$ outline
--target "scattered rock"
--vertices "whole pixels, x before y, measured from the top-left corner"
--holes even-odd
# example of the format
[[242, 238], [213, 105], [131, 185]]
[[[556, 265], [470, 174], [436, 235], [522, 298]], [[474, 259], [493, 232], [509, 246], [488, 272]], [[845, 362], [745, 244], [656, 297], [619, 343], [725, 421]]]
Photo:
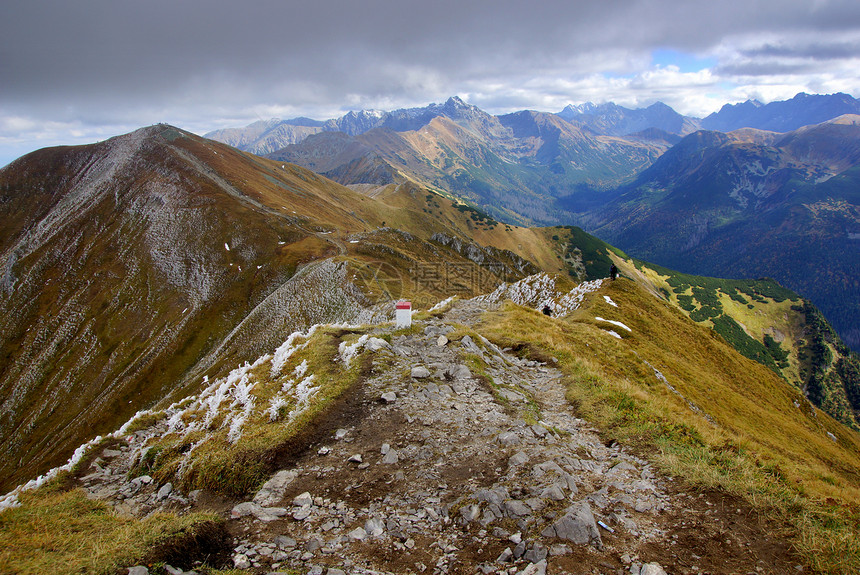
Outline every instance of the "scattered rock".
[[639, 573], [639, 575], [667, 575], [666, 571], [657, 563], [649, 563], [641, 566]]
[[252, 565], [246, 554], [238, 553], [232, 558], [235, 569], [250, 569]]
[[282, 535], [280, 535], [274, 538], [274, 543], [277, 548], [284, 550], [289, 550], [293, 549], [297, 546], [297, 542], [295, 539]]
[[313, 504], [313, 498], [309, 492], [304, 492], [293, 498], [292, 503], [293, 505], [298, 507], [309, 506]]
[[516, 433], [512, 432], [504, 432], [498, 436], [498, 440], [502, 445], [509, 446], [514, 445], [518, 445], [521, 441], [519, 437]]
[[349, 462], [356, 463], [362, 463], [363, 459], [361, 454], [352, 454], [348, 459]]
[[262, 506], [272, 506], [279, 502], [283, 497], [286, 490], [289, 486], [297, 477], [297, 473], [292, 470], [280, 470], [266, 482], [256, 494], [252, 501]]
[[231, 511], [231, 518], [236, 519], [246, 516], [254, 514], [256, 509], [260, 509], [260, 505], [252, 502], [242, 502], [233, 507]]
[[311, 536], [306, 542], [304, 547], [307, 552], [311, 553], [315, 552], [323, 547], [324, 543], [320, 538], [316, 536]]
[[367, 533], [364, 528], [358, 527], [348, 533], [349, 539], [355, 541], [364, 541], [367, 537]]
[[504, 502], [504, 508], [507, 515], [511, 517], [519, 517], [531, 515], [533, 511], [528, 506], [521, 501], [517, 500], [509, 500]]
[[505, 388], [500, 388], [498, 392], [500, 396], [508, 401], [515, 402], [522, 402], [526, 400], [523, 395], [519, 393]]
[[549, 549], [549, 554], [552, 556], [566, 555], [572, 553], [572, 548], [565, 544], [553, 544]]
[[399, 456], [398, 451], [390, 447], [389, 449], [384, 455], [380, 462], [383, 464], [395, 464], [399, 462]]
[[509, 466], [514, 467], [527, 463], [529, 459], [528, 455], [521, 451], [510, 457], [508, 462]]
[[173, 489], [172, 483], [168, 482], [161, 487], [158, 491], [156, 496], [159, 501], [162, 501], [168, 498], [168, 496], [172, 493]]
[[385, 529], [385, 526], [382, 520], [377, 518], [371, 518], [366, 521], [364, 528], [367, 534], [372, 537], [377, 537], [383, 534]]
[[518, 572], [517, 575], [545, 575], [546, 573], [547, 563], [545, 559], [535, 563], [531, 563], [523, 570]]
[[128, 575], [149, 575], [148, 567], [138, 565], [133, 567], [128, 568]]
[[375, 352], [386, 348], [390, 348], [390, 344], [383, 339], [374, 337], [371, 337], [365, 342], [364, 347], [370, 351]]
[[440, 335], [437, 340], [436, 345], [439, 347], [444, 347], [449, 342], [448, 338], [444, 335]]
[[411, 369], [411, 377], [417, 379], [421, 379], [429, 377], [432, 373], [426, 367], [422, 366], [418, 366]]
[[513, 556], [513, 552], [510, 547], [506, 547], [495, 561], [499, 563], [503, 563], [507, 562], [511, 560]]
[[392, 392], [386, 392], [381, 395], [381, 399], [384, 403], [389, 404], [395, 403], [397, 399], [396, 393]]
[[480, 505], [475, 504], [465, 506], [460, 509], [460, 514], [465, 522], [470, 522], [474, 521], [479, 517], [480, 513]]

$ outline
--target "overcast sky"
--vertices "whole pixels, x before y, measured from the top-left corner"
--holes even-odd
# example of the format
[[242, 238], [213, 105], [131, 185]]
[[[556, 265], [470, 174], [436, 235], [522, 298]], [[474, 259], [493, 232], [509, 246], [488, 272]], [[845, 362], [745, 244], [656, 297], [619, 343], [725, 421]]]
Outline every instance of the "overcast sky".
[[685, 115], [704, 116], [726, 104], [757, 98], [765, 102], [790, 98], [798, 92], [860, 94], [860, 3], [856, 0], [592, 0], [536, 1], [490, 0], [307, 0], [303, 2], [267, 0], [25, 0], [5, 0], [0, 7], [0, 166], [41, 146], [93, 142], [157, 122], [167, 122], [200, 134], [216, 129], [274, 117], [333, 118], [352, 110], [422, 106], [455, 95], [494, 114], [526, 109], [555, 112], [572, 103], [613, 101], [632, 108], [661, 100]]

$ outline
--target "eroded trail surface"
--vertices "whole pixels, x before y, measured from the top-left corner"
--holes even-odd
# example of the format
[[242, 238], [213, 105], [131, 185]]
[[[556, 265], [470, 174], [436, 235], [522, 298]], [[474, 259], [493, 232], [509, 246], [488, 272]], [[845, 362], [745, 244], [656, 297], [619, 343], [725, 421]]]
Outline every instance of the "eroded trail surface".
[[[590, 424], [577, 418], [566, 399], [562, 373], [550, 364], [519, 358], [479, 337], [448, 337], [458, 324], [480, 330], [475, 302], [457, 302], [444, 316], [418, 323], [412, 335], [395, 335], [372, 354], [372, 368], [359, 393], [344, 401], [302, 452], [284, 458], [277, 473], [250, 502], [226, 501], [202, 492], [184, 496], [160, 486], [122, 479], [122, 451], [103, 454], [101, 466], [114, 469], [106, 475], [98, 470], [86, 478], [92, 492], [115, 502], [120, 510], [138, 515], [155, 508], [214, 509], [228, 515], [235, 545], [231, 557], [236, 566], [262, 573], [289, 569], [317, 574], [360, 573], [543, 573], [656, 575], [662, 573], [798, 573], [787, 545], [741, 501], [721, 494], [694, 492], [675, 479], [661, 475], [649, 462], [616, 445], [605, 445]], [[392, 333], [391, 327], [378, 329], [376, 335]]]

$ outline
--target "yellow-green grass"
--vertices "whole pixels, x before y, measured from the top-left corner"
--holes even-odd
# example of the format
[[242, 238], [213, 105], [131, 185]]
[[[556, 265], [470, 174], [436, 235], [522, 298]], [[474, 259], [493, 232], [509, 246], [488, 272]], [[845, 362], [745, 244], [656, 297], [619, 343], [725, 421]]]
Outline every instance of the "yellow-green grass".
[[[777, 301], [772, 298], [762, 297], [756, 300], [740, 295], [748, 303], [743, 303], [732, 298], [723, 291], [718, 289], [717, 296], [725, 314], [741, 325], [749, 336], [762, 344], [766, 334], [774, 337], [775, 329], [785, 336], [780, 346], [788, 353], [787, 361], [789, 366], [778, 369], [782, 376], [798, 387], [802, 386], [801, 370], [802, 368], [796, 343], [803, 340], [805, 323], [802, 314], [791, 308], [797, 305], [797, 301], [787, 300]], [[680, 308], [678, 295], [693, 295], [691, 286], [677, 294], [667, 281], [669, 277], [651, 268], [646, 264], [642, 264], [637, 267], [632, 260], [625, 260], [619, 257], [612, 258], [623, 274], [635, 279], [649, 291], [664, 297], [668, 294], [669, 299]], [[713, 322], [709, 320], [702, 322], [705, 326], [712, 326]], [[689, 316], [691, 312], [682, 310], [685, 315]]]
[[[325, 328], [314, 333], [307, 345], [292, 356], [278, 377], [271, 377], [271, 362], [263, 362], [248, 373], [256, 384], [252, 391], [257, 407], [244, 424], [240, 440], [234, 443], [228, 442], [228, 428], [220, 426], [224, 416], [218, 416], [209, 427], [214, 431], [209, 439], [191, 451], [191, 447], [206, 436], [204, 431], [196, 431], [184, 437], [176, 432], [153, 441], [141, 463], [133, 471], [133, 475], [150, 474], [159, 481], [173, 481], [186, 490], [205, 488], [230, 496], [241, 497], [253, 492], [267, 478], [275, 457], [287, 450], [313, 422], [323, 417], [332, 404], [358, 382], [365, 367], [361, 356], [354, 358], [348, 367], [338, 359], [338, 347], [341, 341], [351, 343], [360, 336], [355, 331], [345, 332], [336, 328]], [[307, 407], [291, 420], [282, 421], [283, 414], [295, 404], [288, 404], [279, 418], [271, 421], [266, 408], [297, 366], [307, 360], [307, 375], [314, 374], [313, 385], [320, 387]], [[200, 417], [203, 413], [188, 413], [188, 418]]]
[[119, 517], [106, 503], [88, 499], [82, 490], [63, 491], [57, 488], [45, 488], [21, 494], [21, 507], [4, 510], [0, 515], [0, 573], [27, 575], [87, 573], [92, 574], [113, 574], [125, 567], [164, 560], [191, 540], [206, 537], [217, 539], [223, 531], [222, 520], [215, 515], [196, 513], [180, 517], [171, 514], [157, 513], [141, 519]]
[[[531, 350], [536, 357], [555, 356], [567, 378], [569, 400], [581, 414], [598, 424], [609, 437], [633, 444], [652, 454], [666, 470], [683, 476], [697, 484], [721, 488], [741, 496], [796, 525], [795, 545], [814, 569], [832, 574], [860, 571], [858, 525], [860, 502], [860, 439], [857, 434], [810, 405], [800, 393], [768, 369], [739, 355], [713, 331], [695, 324], [674, 307], [667, 305], [632, 281], [622, 279], [607, 284], [570, 317], [561, 321], [512, 304], [484, 316], [482, 332], [499, 345]], [[671, 392], [645, 362], [660, 371], [681, 396]], [[631, 328], [631, 332], [594, 318], [617, 320]], [[714, 423], [692, 410], [690, 403], [702, 410]], [[607, 304], [602, 296], [609, 295], [619, 308]], [[621, 341], [606, 332], [608, 328], [622, 335]]]

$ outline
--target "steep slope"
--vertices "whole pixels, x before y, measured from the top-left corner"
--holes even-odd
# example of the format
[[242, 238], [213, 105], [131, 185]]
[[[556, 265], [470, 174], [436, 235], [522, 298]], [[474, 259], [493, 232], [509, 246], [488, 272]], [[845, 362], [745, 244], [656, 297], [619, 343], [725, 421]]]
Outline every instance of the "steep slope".
[[403, 296], [426, 302], [450, 292], [471, 296], [540, 269], [568, 272], [577, 259], [564, 260], [546, 231], [502, 226], [482, 212], [410, 185], [388, 186], [372, 191], [375, 197], [355, 192], [306, 170], [253, 156], [161, 124], [91, 146], [46, 149], [19, 159], [0, 172], [0, 260], [2, 284], [0, 312], [0, 391], [1, 485], [8, 487], [66, 459], [83, 440], [107, 429], [166, 396], [194, 392], [202, 376], [213, 376], [278, 344], [286, 332], [324, 321], [353, 321], [370, 306]]
[[[220, 157], [237, 153], [223, 145], [205, 142], [165, 126], [156, 126], [89, 147], [44, 150], [14, 162], [2, 172], [2, 308], [2, 420], [3, 454], [1, 468], [4, 486], [64, 458], [95, 429], [106, 429], [179, 385], [185, 372], [272, 290], [290, 278], [303, 258], [337, 254], [336, 246], [305, 231], [299, 219], [263, 204], [263, 194], [243, 194], [242, 172], [217, 172]], [[305, 174], [284, 170], [278, 186], [296, 185]], [[329, 204], [339, 219], [362, 226], [354, 217]], [[292, 192], [301, 197], [300, 186]]]
[[860, 127], [857, 116], [846, 116], [831, 122], [806, 128], [778, 137], [771, 133], [722, 134], [715, 132], [698, 132], [687, 137], [661, 157], [632, 184], [621, 190], [621, 196], [602, 209], [591, 230], [634, 256], [689, 273], [713, 276], [746, 277], [770, 276], [813, 301], [849, 345], [858, 350], [860, 335], [856, 328], [860, 318], [860, 293], [854, 279], [860, 274], [860, 199], [857, 194], [860, 169]]
[[860, 357], [847, 348], [813, 304], [769, 279], [751, 280], [728, 280], [682, 274], [656, 265], [614, 257], [615, 262], [624, 274], [634, 278], [653, 293], [673, 303], [692, 320], [715, 331], [741, 354], [767, 367], [804, 394], [808, 400], [837, 420], [855, 429], [860, 429]]

